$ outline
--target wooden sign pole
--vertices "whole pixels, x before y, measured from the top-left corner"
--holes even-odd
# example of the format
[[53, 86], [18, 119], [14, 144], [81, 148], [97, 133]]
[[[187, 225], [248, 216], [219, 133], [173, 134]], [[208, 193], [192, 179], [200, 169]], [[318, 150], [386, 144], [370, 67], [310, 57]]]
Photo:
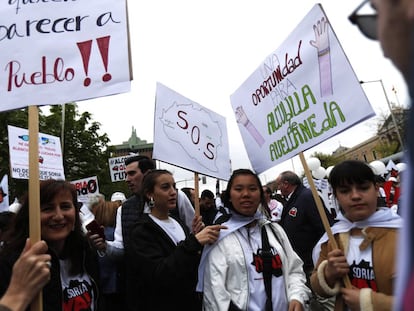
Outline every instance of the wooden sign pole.
[[[312, 192], [313, 197], [317, 207], [325, 230], [328, 236], [329, 241], [334, 249], [339, 248], [334, 237], [324, 208], [320, 197], [315, 186], [314, 181], [304, 156], [303, 152], [300, 152], [299, 155], [306, 176]], [[352, 288], [349, 277], [346, 275], [343, 280], [346, 288]]]
[[198, 216], [200, 215], [200, 211], [199, 196], [199, 176], [197, 172], [195, 172], [194, 175], [194, 201], [195, 215]]
[[[38, 163], [39, 155], [39, 111], [37, 106], [29, 106], [28, 130], [29, 132], [29, 236], [32, 245], [41, 240], [40, 219], [40, 202], [39, 161]], [[42, 292], [40, 292], [38, 296], [34, 298], [30, 307], [32, 311], [43, 311]]]

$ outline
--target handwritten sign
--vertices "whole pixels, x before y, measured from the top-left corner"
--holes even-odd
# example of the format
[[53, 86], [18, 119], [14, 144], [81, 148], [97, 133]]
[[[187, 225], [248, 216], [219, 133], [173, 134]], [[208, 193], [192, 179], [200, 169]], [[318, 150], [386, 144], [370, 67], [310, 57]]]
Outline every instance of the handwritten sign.
[[78, 201], [83, 203], [87, 203], [89, 200], [90, 195], [97, 194], [99, 193], [99, 189], [97, 176], [92, 176], [94, 177], [90, 177], [82, 179], [71, 181], [70, 183], [74, 185], [77, 191]]
[[230, 164], [228, 146], [227, 131], [225, 118], [202, 106], [186, 98], [174, 91], [157, 82], [154, 128], [153, 158], [196, 172], [213, 177], [227, 180], [230, 175]]
[[3, 1], [0, 5], [0, 44], [2, 51], [8, 51], [0, 54], [0, 93], [2, 100], [0, 104], [0, 111], [19, 108], [30, 105], [59, 104], [130, 91], [129, 56], [127, 35], [126, 0], [21, 1], [17, 1]]
[[126, 176], [125, 167], [124, 161], [127, 156], [122, 156], [118, 157], [110, 158], [108, 159], [109, 165], [109, 169], [112, 183], [113, 182], [124, 181]]
[[[39, 158], [38, 156], [40, 179], [43, 180], [52, 178], [55, 179], [65, 179], [64, 173], [62, 151], [59, 137], [41, 133], [39, 133]], [[29, 139], [28, 130], [12, 126], [8, 126], [9, 149], [11, 169], [11, 177], [18, 179], [29, 179], [29, 163], [28, 159], [29, 155]]]
[[231, 97], [231, 102], [248, 155], [253, 167], [258, 174], [268, 169], [370, 117], [375, 114], [343, 50], [321, 6], [317, 3], [278, 49], [269, 55]]

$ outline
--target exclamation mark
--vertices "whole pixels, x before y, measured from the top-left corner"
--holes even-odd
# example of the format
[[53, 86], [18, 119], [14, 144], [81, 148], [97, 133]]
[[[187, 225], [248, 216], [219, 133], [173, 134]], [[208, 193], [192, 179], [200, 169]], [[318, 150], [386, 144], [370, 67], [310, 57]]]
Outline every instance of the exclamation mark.
[[91, 80], [88, 76], [88, 69], [91, 52], [92, 40], [87, 40], [89, 41], [79, 42], [78, 41], [77, 45], [80, 51], [83, 63], [84, 69], [86, 76], [86, 78], [84, 80], [84, 86], [86, 87], [90, 85], [91, 81]]
[[104, 36], [106, 37], [96, 38], [98, 46], [102, 59], [105, 69], [105, 73], [102, 78], [103, 81], [106, 82], [110, 81], [112, 78], [111, 74], [108, 73], [108, 58], [109, 44], [110, 36]]

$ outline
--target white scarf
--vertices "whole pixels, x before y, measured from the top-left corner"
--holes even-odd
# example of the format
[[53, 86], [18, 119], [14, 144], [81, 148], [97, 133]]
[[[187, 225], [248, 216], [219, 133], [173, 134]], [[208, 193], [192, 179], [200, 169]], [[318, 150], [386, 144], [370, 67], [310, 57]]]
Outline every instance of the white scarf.
[[[348, 232], [355, 228], [377, 227], [388, 228], [402, 228], [402, 219], [399, 215], [394, 212], [389, 208], [383, 207], [376, 211], [376, 212], [366, 219], [361, 221], [352, 222], [347, 218], [340, 212], [337, 217], [338, 222], [336, 222], [331, 228], [333, 236], [338, 233]], [[316, 264], [321, 250], [321, 245], [329, 239], [326, 232], [318, 242], [314, 248], [312, 255], [313, 263]]]
[[258, 210], [254, 215], [250, 217], [238, 214], [233, 212], [231, 218], [226, 222], [221, 225], [228, 227], [226, 229], [222, 229], [219, 234], [219, 236], [216, 242], [212, 244], [206, 245], [204, 247], [201, 258], [198, 270], [198, 282], [196, 288], [197, 292], [203, 292], [204, 275], [204, 271], [208, 255], [212, 249], [216, 246], [219, 241], [227, 236], [233, 232], [237, 231], [239, 228], [243, 227], [256, 220], [263, 220], [264, 218], [263, 214]]

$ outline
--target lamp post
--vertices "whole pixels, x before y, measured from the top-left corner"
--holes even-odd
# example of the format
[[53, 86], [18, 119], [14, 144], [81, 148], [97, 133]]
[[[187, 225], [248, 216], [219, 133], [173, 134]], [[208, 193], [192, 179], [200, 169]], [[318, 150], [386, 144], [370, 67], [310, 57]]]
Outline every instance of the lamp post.
[[398, 125], [396, 121], [394, 113], [393, 113], [391, 105], [387, 94], [383, 83], [382, 79], [378, 79], [376, 80], [362, 81], [361, 79], [360, 84], [371, 83], [376, 83], [376, 82], [380, 83], [389, 109], [392, 120], [393, 123], [397, 134], [397, 137], [401, 146], [402, 149], [404, 149], [403, 141], [401, 137]]

